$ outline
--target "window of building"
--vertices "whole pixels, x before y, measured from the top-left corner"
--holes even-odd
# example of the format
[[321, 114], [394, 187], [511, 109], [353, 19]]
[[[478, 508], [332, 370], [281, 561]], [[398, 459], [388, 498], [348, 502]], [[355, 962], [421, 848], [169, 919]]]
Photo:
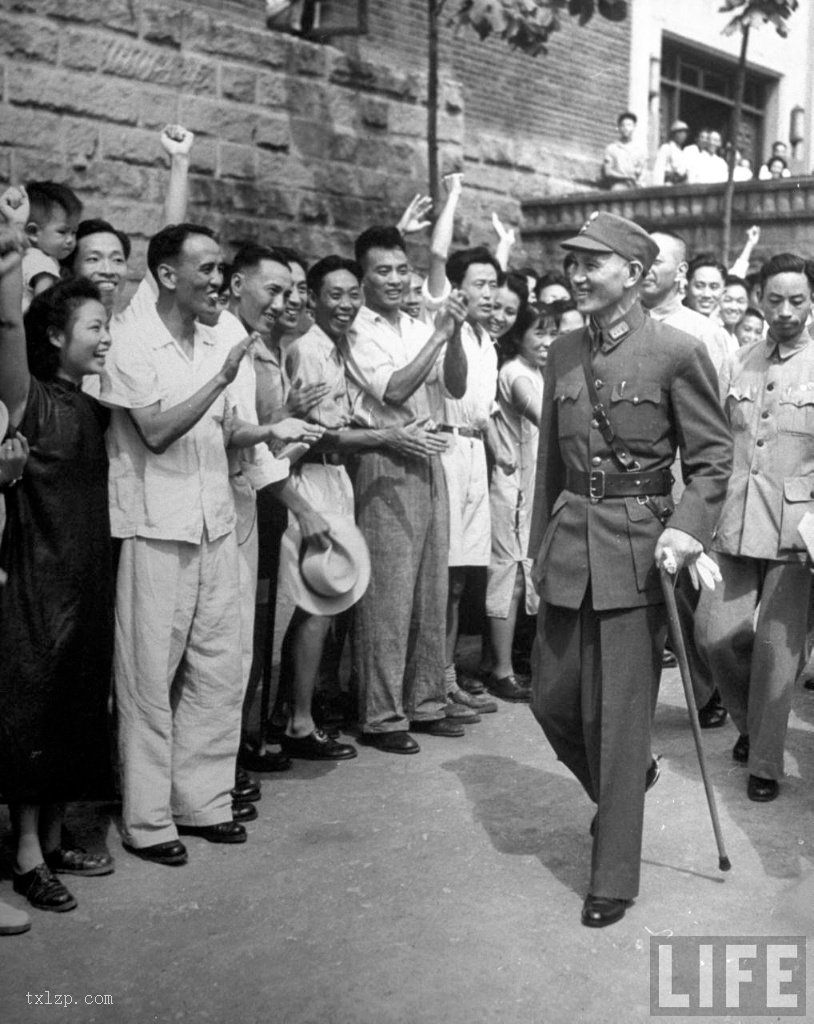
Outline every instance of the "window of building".
[[[693, 48], [680, 41], [665, 37], [662, 44], [660, 107], [661, 119], [660, 132], [662, 140], [667, 139], [670, 122], [679, 118], [689, 123], [692, 138], [703, 126], [719, 131], [724, 139], [728, 139], [735, 92], [736, 61]], [[741, 123], [737, 146], [742, 155], [748, 158], [755, 174], [762, 160], [766, 109], [777, 79], [747, 67]]]
[[340, 36], [361, 35], [367, 33], [367, 0], [266, 0], [267, 24], [269, 28], [293, 33], [315, 41], [326, 41]]

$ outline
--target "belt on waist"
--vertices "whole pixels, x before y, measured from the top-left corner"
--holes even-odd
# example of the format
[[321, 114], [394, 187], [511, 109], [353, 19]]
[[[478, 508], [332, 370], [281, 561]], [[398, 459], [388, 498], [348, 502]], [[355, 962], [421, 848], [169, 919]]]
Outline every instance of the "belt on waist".
[[450, 433], [456, 435], [467, 438], [483, 440], [483, 431], [471, 427], [442, 424], [437, 427], [440, 432]]
[[663, 495], [671, 493], [673, 478], [669, 468], [647, 472], [609, 473], [599, 470], [584, 472], [567, 468], [566, 473], [565, 489], [577, 494], [587, 496], [594, 500], [623, 497]]
[[344, 465], [344, 458], [340, 453], [334, 452], [314, 452], [309, 450], [297, 460], [296, 464], [316, 464], [337, 466]]

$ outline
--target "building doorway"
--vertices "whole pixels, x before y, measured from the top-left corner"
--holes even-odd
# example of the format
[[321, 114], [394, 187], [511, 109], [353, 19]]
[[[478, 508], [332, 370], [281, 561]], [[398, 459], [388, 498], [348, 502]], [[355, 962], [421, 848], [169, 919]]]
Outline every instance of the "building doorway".
[[[669, 124], [679, 117], [690, 125], [690, 142], [699, 130], [706, 127], [718, 131], [725, 142], [729, 141], [731, 116], [734, 105], [736, 61], [693, 48], [681, 41], [665, 36], [662, 43], [660, 105], [660, 133], [662, 141], [668, 138]], [[762, 160], [766, 109], [777, 80], [747, 67], [747, 71], [740, 131], [736, 144], [741, 155], [749, 159], [755, 175]]]

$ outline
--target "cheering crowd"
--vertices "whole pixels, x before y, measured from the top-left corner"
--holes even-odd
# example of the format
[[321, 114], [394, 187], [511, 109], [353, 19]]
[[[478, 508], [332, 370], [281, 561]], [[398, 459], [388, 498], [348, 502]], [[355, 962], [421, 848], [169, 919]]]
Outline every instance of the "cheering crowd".
[[[710, 254], [690, 255], [682, 238], [601, 213], [566, 244], [558, 267], [508, 269], [513, 236], [495, 217], [497, 247], [453, 250], [454, 223], [464, 184], [455, 174], [433, 226], [427, 273], [409, 266], [405, 235], [428, 227], [429, 202], [416, 196], [398, 225], [366, 226], [351, 253], [327, 254], [312, 263], [270, 239], [222, 245], [208, 226], [186, 222], [186, 179], [192, 135], [169, 125], [160, 138], [171, 164], [162, 227], [149, 241], [146, 276], [125, 303], [129, 238], [104, 219], [83, 220], [79, 199], [64, 185], [35, 181], [0, 196], [0, 482], [7, 509], [0, 590], [0, 797], [9, 805], [15, 852], [13, 887], [38, 909], [68, 912], [77, 903], [59, 876], [111, 874], [113, 858], [79, 848], [63, 825], [66, 801], [121, 798], [123, 848], [146, 861], [179, 867], [187, 862], [186, 836], [224, 844], [244, 843], [261, 792], [249, 772], [284, 771], [294, 759], [344, 761], [358, 753], [339, 733], [357, 726], [358, 741], [388, 755], [418, 754], [418, 737], [457, 738], [504, 702], [528, 702], [555, 749], [596, 803], [595, 860], [626, 864], [627, 875], [596, 869], [582, 922], [597, 927], [617, 921], [637, 893], [643, 794], [659, 778], [649, 736], [665, 639], [663, 624], [619, 625], [615, 641], [641, 639], [642, 680], [631, 666], [614, 715], [598, 713], [607, 666], [599, 654], [607, 610], [649, 615], [661, 602], [653, 585], [654, 557], [691, 565], [707, 547], [717, 564], [718, 587], [699, 595], [682, 571], [676, 581], [702, 727], [715, 728], [731, 714], [740, 734], [732, 756], [747, 764], [749, 797], [764, 802], [777, 796], [793, 684], [806, 656], [810, 580], [803, 521], [814, 494], [814, 367], [808, 350], [813, 271], [802, 258], [781, 253], [749, 275], [757, 228], [731, 271]], [[254, 735], [264, 648], [256, 643], [255, 604], [267, 610], [294, 606], [283, 640], [277, 697]], [[472, 679], [455, 666], [461, 620], [474, 603], [483, 611], [482, 671]], [[27, 930], [27, 915], [2, 904], [0, 934]], [[568, 355], [581, 346], [608, 369], [583, 368]], [[348, 686], [335, 684], [344, 651], [352, 668]], [[605, 764], [604, 729], [621, 756]], [[476, 568], [485, 569], [485, 594], [470, 586]], [[538, 615], [538, 634], [532, 658], [529, 617]]]

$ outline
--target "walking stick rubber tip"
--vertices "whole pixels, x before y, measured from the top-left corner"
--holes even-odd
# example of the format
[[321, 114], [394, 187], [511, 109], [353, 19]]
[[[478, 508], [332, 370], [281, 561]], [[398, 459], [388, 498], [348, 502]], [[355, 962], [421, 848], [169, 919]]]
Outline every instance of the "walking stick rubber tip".
[[723, 856], [719, 858], [719, 869], [722, 871], [727, 871], [731, 870], [731, 863], [728, 856]]

